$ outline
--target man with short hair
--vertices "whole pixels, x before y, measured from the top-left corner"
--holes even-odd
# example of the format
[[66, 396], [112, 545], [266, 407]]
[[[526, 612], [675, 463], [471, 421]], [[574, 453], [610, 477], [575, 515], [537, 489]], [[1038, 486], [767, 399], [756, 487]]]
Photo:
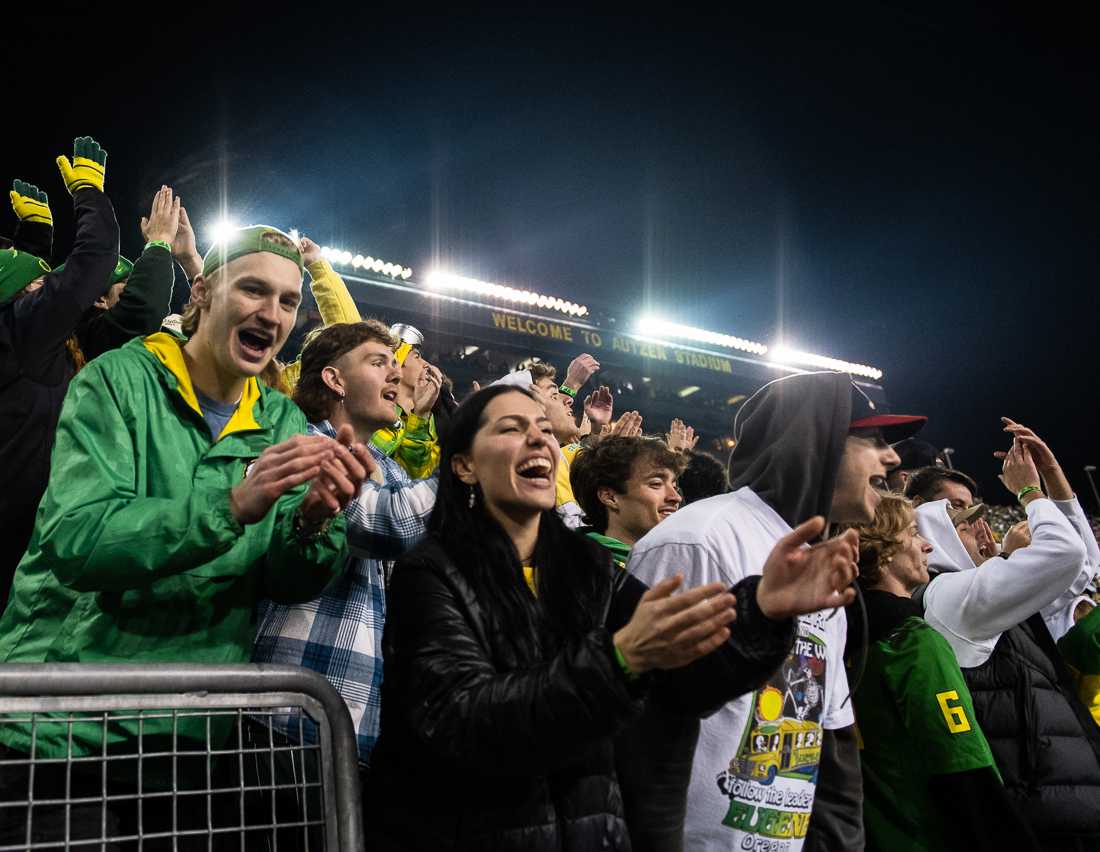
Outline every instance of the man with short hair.
[[[301, 299], [302, 269], [297, 247], [276, 228], [255, 226], [238, 230], [208, 253], [184, 320], [189, 339], [163, 333], [137, 338], [89, 363], [71, 383], [58, 426], [54, 465], [29, 547], [17, 571], [10, 602], [0, 621], [0, 662], [160, 663], [175, 662], [218, 664], [248, 661], [252, 647], [254, 606], [262, 596], [288, 603], [314, 598], [339, 572], [345, 545], [343, 509], [367, 475], [367, 451], [346, 428], [337, 438], [306, 435], [306, 417], [287, 399], [256, 380], [287, 339]], [[178, 747], [213, 749], [228, 734], [229, 720], [165, 717], [100, 722], [13, 724], [0, 726], [0, 741], [13, 752], [51, 758], [133, 752], [139, 735], [146, 752]], [[145, 758], [140, 770], [145, 787], [171, 787], [177, 776], [172, 760]], [[76, 805], [86, 830], [99, 837], [99, 805]], [[161, 801], [170, 811], [153, 820], [172, 825], [171, 802]], [[153, 803], [146, 802], [145, 825], [150, 826]], [[84, 778], [98, 792], [98, 768], [94, 779]], [[61, 807], [58, 831], [68, 822]]]
[[556, 369], [551, 365], [537, 362], [529, 368], [531, 388], [543, 402], [552, 428], [560, 447], [560, 456], [556, 474], [556, 508], [566, 525], [575, 530], [583, 524], [583, 513], [574, 496], [570, 482], [570, 467], [577, 454], [582, 448], [580, 442], [580, 429], [563, 400], [563, 396], [556, 380]]
[[[732, 492], [682, 508], [634, 545], [627, 568], [647, 585], [680, 573], [687, 585], [719, 580], [730, 586], [750, 576], [763, 574], [754, 594], [763, 613], [772, 619], [780, 616], [768, 601], [768, 575], [775, 564], [789, 564], [806, 579], [798, 588], [806, 595], [791, 655], [758, 691], [731, 700], [699, 724], [671, 716], [662, 721], [662, 741], [681, 740], [689, 750], [698, 738], [687, 794], [679, 814], [669, 813], [667, 823], [683, 820], [685, 849], [730, 850], [775, 848], [800, 849], [862, 849], [862, 792], [854, 723], [843, 659], [847, 624], [843, 607], [855, 598], [847, 580], [831, 588], [805, 568], [821, 560], [854, 573], [859, 541], [854, 529], [806, 548], [802, 546], [825, 534], [828, 523], [865, 523], [873, 520], [888, 469], [899, 461], [888, 443], [914, 434], [926, 418], [882, 413], [846, 373], [821, 372], [790, 376], [767, 384], [742, 405], [733, 424], [737, 445], [729, 461]], [[679, 764], [671, 759], [654, 773], [671, 787]]]
[[576, 456], [571, 467], [570, 476], [573, 492], [591, 529], [586, 531], [587, 536], [608, 550], [617, 564], [625, 568], [632, 545], [678, 509], [683, 499], [677, 489], [677, 478], [685, 463], [684, 456], [669, 449], [663, 441], [653, 438], [609, 437]]
[[972, 505], [980, 496], [975, 480], [961, 471], [937, 466], [927, 466], [911, 472], [907, 478], [904, 493], [915, 506], [938, 500], [948, 500], [953, 509], [964, 509]]
[[684, 505], [688, 505], [697, 501], [729, 492], [728, 476], [724, 465], [708, 453], [703, 451], [690, 450], [685, 453], [688, 463], [677, 481], [684, 500]]
[[[311, 434], [332, 436], [346, 429], [367, 448], [378, 470], [346, 508], [349, 559], [339, 579], [316, 598], [289, 606], [265, 601], [260, 607], [253, 661], [306, 666], [325, 676], [344, 698], [357, 732], [360, 765], [366, 767], [379, 732], [382, 667], [382, 636], [385, 612], [384, 560], [394, 560], [421, 539], [435, 502], [438, 478], [415, 480], [371, 440], [373, 433], [394, 423], [401, 371], [393, 351], [396, 343], [385, 326], [374, 320], [330, 325], [313, 338], [301, 354], [301, 372], [293, 398], [309, 418]], [[279, 735], [297, 742], [298, 718], [274, 720]], [[305, 728], [308, 741], [314, 741], [315, 729], [307, 720]]]

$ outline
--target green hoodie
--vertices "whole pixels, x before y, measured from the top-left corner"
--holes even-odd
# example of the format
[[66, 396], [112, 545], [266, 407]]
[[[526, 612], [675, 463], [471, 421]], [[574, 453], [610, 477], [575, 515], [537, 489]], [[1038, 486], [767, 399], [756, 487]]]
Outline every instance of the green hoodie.
[[[339, 572], [345, 547], [343, 515], [336, 517], [324, 535], [302, 542], [293, 531], [294, 515], [308, 488], [303, 484], [282, 497], [261, 522], [242, 527], [231, 514], [229, 492], [265, 448], [307, 431], [306, 418], [286, 397], [249, 379], [236, 411], [217, 440], [212, 442], [181, 353], [182, 338], [162, 333], [133, 341], [92, 361], [72, 380], [58, 424], [49, 484], [38, 511], [33, 537], [16, 573], [10, 600], [0, 620], [0, 663], [240, 663], [248, 661], [254, 632], [252, 609], [260, 596], [288, 604], [314, 599]], [[35, 753], [43, 758], [65, 756], [66, 725], [39, 722]], [[103, 746], [100, 723], [73, 724], [73, 754], [98, 754]], [[108, 729], [108, 745], [124, 750], [133, 744], [138, 722], [113, 722]], [[26, 725], [2, 724], [0, 741], [25, 753], [32, 747]], [[179, 720], [179, 736], [205, 740], [204, 720]], [[171, 719], [144, 721], [144, 736], [171, 735]]]

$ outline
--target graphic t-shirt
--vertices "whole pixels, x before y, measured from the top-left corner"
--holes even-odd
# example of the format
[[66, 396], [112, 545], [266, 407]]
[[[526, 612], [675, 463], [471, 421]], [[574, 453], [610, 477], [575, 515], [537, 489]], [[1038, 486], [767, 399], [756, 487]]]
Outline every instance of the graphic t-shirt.
[[861, 686], [855, 697], [864, 785], [864, 821], [869, 848], [908, 852], [949, 848], [950, 826], [943, 825], [929, 791], [933, 776], [996, 767], [988, 743], [975, 719], [971, 696], [949, 643], [920, 617], [909, 617], [887, 637], [871, 644]]
[[[695, 752], [685, 822], [685, 850], [757, 850], [761, 852], [799, 852], [807, 832], [815, 793], [824, 729], [841, 729], [854, 723], [843, 659], [847, 625], [844, 609], [821, 611], [800, 618], [792, 652], [767, 683], [754, 692], [735, 699], [701, 723], [700, 738]], [[775, 543], [792, 530], [780, 516], [747, 487], [734, 492], [694, 503], [663, 521], [633, 547], [628, 569], [648, 585], [679, 572], [685, 574], [684, 588], [717, 581], [731, 587], [746, 576], [759, 575]]]

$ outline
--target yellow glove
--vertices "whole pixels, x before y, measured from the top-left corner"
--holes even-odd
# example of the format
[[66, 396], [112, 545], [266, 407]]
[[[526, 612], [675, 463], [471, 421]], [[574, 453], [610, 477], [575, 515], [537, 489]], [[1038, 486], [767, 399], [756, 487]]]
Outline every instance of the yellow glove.
[[43, 224], [52, 227], [53, 221], [46, 193], [35, 186], [17, 179], [13, 183], [13, 190], [9, 193], [14, 211], [21, 222], [27, 222]]
[[66, 156], [57, 157], [57, 164], [70, 195], [83, 188], [90, 187], [103, 192], [106, 153], [92, 137], [79, 137], [74, 140], [74, 157], [71, 164]]

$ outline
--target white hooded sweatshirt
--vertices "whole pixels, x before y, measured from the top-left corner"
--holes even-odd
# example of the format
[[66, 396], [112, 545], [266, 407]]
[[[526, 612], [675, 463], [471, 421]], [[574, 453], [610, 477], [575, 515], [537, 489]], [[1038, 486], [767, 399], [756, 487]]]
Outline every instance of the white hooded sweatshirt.
[[1001, 634], [1039, 611], [1078, 596], [1092, 574], [1083, 569], [1088, 556], [1081, 537], [1067, 518], [1065, 509], [1048, 498], [1033, 499], [1026, 508], [1032, 539], [1031, 545], [1014, 552], [1007, 559], [993, 558], [976, 567], [966, 552], [949, 516], [946, 499], [919, 506], [916, 511], [919, 533], [933, 545], [928, 567], [940, 574], [924, 593], [925, 620], [945, 637], [955, 652], [960, 668], [980, 667], [989, 659]]

